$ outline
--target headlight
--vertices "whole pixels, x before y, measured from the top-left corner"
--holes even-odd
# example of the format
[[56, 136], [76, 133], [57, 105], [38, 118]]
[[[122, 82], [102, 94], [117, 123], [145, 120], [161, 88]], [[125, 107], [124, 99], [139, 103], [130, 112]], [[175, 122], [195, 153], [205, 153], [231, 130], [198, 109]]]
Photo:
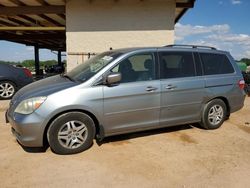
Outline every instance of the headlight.
[[27, 99], [23, 101], [19, 104], [15, 110], [16, 113], [25, 114], [30, 114], [32, 113], [42, 105], [46, 99], [46, 97], [36, 97], [28, 99]]

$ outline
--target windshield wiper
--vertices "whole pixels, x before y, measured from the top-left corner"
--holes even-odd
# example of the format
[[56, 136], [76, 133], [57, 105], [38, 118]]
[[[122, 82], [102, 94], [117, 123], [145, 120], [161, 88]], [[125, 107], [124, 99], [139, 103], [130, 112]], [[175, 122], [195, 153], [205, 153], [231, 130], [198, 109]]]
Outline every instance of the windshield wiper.
[[75, 82], [75, 80], [66, 74], [65, 73], [61, 73], [63, 74], [60, 74], [60, 76], [68, 79], [71, 81]]

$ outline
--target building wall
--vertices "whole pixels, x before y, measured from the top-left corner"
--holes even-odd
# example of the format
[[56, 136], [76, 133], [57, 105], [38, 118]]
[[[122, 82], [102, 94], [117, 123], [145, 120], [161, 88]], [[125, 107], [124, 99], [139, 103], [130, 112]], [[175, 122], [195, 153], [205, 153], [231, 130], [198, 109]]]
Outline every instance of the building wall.
[[173, 43], [174, 41], [174, 30], [175, 8], [175, 0], [80, 0], [68, 0], [66, 6], [66, 28], [68, 60], [68, 71], [85, 60], [86, 60], [88, 56], [76, 55], [71, 55], [78, 53], [98, 53], [109, 50], [111, 47], [114, 49], [126, 47], [153, 46], [161, 46]]

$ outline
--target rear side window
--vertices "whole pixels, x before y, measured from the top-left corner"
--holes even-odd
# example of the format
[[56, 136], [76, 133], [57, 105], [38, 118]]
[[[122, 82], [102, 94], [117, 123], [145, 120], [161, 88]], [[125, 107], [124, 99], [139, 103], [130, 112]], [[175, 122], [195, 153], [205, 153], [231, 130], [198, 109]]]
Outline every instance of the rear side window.
[[230, 62], [226, 56], [222, 54], [214, 54], [204, 53], [200, 53], [201, 58], [203, 66], [204, 71], [204, 75], [210, 75], [223, 74], [227, 74], [235, 72]]
[[195, 68], [192, 53], [190, 52], [161, 52], [159, 53], [160, 57], [161, 75], [161, 79], [171, 78], [190, 77], [195, 76]]

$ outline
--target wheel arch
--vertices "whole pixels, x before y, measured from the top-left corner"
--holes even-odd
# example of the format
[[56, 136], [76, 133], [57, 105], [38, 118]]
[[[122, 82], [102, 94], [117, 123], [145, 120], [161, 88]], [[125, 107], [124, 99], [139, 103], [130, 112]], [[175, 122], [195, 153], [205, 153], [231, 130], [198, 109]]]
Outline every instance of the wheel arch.
[[[222, 125], [224, 121], [228, 119], [230, 115], [230, 107], [229, 102], [227, 98], [223, 96], [217, 96], [212, 98], [205, 103], [204, 104], [203, 108], [201, 112], [201, 119], [200, 123], [201, 127], [202, 127], [206, 129], [211, 130], [219, 128]], [[209, 122], [208, 117], [209, 110], [211, 109], [212, 105], [214, 105], [219, 102], [222, 103], [224, 103], [226, 109], [224, 110], [226, 111], [224, 115], [223, 119], [221, 119], [219, 123], [215, 124], [211, 124], [211, 122]]]
[[88, 111], [80, 109], [73, 109], [69, 110], [66, 110], [58, 113], [51, 118], [50, 119], [46, 125], [46, 126], [43, 133], [43, 145], [48, 145], [47, 134], [49, 128], [52, 122], [58, 117], [66, 113], [73, 112], [78, 112], [86, 114], [94, 121], [95, 127], [95, 136], [99, 134], [101, 131], [101, 125], [100, 125], [98, 120], [96, 116], [92, 113]]
[[12, 80], [13, 79], [4, 78], [2, 79], [0, 79], [0, 82], [9, 82], [13, 83], [16, 88], [17, 88], [17, 84], [16, 81]]

